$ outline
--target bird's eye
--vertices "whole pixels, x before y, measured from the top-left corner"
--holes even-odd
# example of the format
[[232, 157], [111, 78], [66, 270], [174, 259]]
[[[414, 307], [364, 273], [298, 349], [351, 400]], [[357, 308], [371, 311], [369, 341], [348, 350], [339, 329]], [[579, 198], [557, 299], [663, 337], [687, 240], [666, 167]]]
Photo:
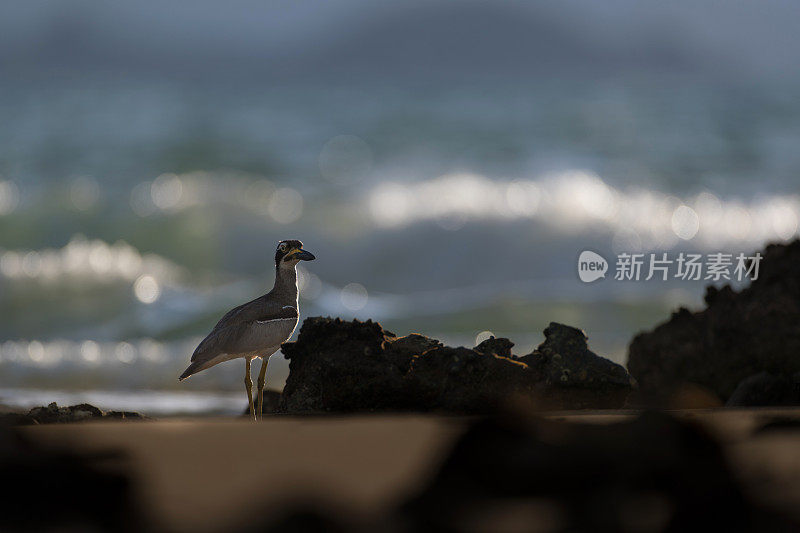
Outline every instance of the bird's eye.
[[279, 246], [280, 251], [282, 252], [286, 251], [287, 246], [286, 243], [281, 243]]

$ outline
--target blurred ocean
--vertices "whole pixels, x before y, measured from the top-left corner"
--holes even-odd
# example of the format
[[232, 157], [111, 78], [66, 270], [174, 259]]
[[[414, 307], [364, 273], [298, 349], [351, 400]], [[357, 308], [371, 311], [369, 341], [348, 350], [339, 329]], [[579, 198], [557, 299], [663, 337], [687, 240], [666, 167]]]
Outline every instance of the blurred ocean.
[[[288, 34], [264, 45], [259, 28], [229, 19], [233, 44], [211, 31], [200, 33], [134, 16], [126, 32], [111, 31], [133, 7], [98, 7], [83, 3], [9, 13], [42, 36], [36, 47], [24, 31], [6, 37], [0, 64], [0, 208], [0, 404], [20, 405], [89, 400], [105, 408], [134, 409], [152, 413], [239, 411], [242, 364], [227, 362], [179, 384], [176, 379], [197, 343], [226, 310], [271, 288], [275, 243], [282, 238], [300, 238], [319, 260], [301, 265], [301, 317], [325, 315], [376, 319], [397, 335], [418, 331], [450, 344], [471, 346], [487, 332], [514, 340], [519, 355], [532, 351], [550, 320], [583, 327], [595, 352], [622, 363], [632, 335], [663, 320], [679, 305], [698, 307], [702, 304], [703, 282], [579, 282], [575, 269], [579, 252], [589, 248], [612, 260], [618, 252], [701, 251], [752, 252], [769, 242], [795, 238], [800, 218], [800, 100], [796, 75], [784, 74], [771, 48], [720, 60], [718, 48], [670, 35], [630, 56], [616, 40], [600, 51], [587, 38], [608, 42], [615, 23], [598, 18], [603, 31], [570, 33], [571, 10], [549, 14], [561, 27], [537, 11], [528, 22], [499, 9], [472, 6], [460, 26], [441, 14], [461, 11], [446, 1], [417, 17], [363, 15], [363, 2], [343, 2], [329, 26], [353, 27], [352, 38], [322, 38], [325, 14], [284, 12], [284, 23], [317, 31], [323, 44], [302, 49], [293, 56], [274, 54], [259, 68], [262, 50], [290, 48]], [[482, 23], [513, 30], [499, 46], [466, 46], [476, 65], [448, 47], [465, 42]], [[280, 389], [289, 367], [278, 353], [270, 364], [269, 386]], [[135, 47], [138, 27], [156, 34], [143, 51]], [[214, 12], [193, 22], [207, 30]], [[192, 49], [220, 68], [208, 70]], [[526, 42], [528, 29], [548, 30]], [[790, 7], [777, 1], [775, 20]], [[635, 19], [618, 22], [620, 28], [638, 27]], [[392, 30], [411, 25], [410, 37]]]

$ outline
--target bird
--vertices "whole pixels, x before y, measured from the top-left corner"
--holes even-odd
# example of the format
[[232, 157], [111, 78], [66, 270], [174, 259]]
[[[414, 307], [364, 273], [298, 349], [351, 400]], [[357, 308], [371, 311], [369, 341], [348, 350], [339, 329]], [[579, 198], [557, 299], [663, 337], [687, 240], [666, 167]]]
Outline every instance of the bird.
[[316, 259], [313, 254], [303, 249], [303, 243], [298, 240], [283, 240], [278, 243], [275, 253], [275, 265], [276, 271], [274, 285], [271, 291], [251, 301], [231, 309], [220, 319], [209, 334], [199, 344], [191, 356], [190, 364], [180, 376], [179, 382], [195, 374], [225, 361], [244, 357], [246, 365], [245, 384], [250, 415], [255, 421], [256, 415], [252, 391], [251, 363], [254, 358], [262, 358], [262, 364], [258, 379], [257, 402], [258, 406], [257, 413], [261, 418], [263, 406], [263, 392], [269, 357], [280, 349], [281, 345], [291, 337], [299, 321], [299, 307], [296, 265], [301, 261], [310, 261]]

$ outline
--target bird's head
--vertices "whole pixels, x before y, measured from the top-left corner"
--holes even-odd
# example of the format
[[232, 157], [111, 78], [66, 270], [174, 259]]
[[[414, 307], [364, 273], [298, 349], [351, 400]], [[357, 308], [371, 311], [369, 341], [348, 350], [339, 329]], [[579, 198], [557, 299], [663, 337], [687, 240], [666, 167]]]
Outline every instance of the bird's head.
[[292, 268], [301, 260], [311, 261], [315, 259], [314, 255], [306, 250], [302, 249], [303, 243], [298, 240], [283, 240], [278, 243], [275, 255], [275, 260], [277, 268]]

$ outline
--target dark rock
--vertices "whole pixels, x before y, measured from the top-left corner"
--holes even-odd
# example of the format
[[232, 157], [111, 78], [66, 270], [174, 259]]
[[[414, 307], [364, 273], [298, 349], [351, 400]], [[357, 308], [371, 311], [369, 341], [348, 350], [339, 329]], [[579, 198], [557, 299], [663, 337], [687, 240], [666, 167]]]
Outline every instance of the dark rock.
[[739, 293], [727, 285], [721, 288], [707, 287], [706, 309], [694, 313], [682, 308], [672, 315], [669, 321], [656, 327], [653, 331], [637, 335], [630, 344], [628, 368], [640, 385], [640, 401], [662, 405], [674, 392], [687, 384], [696, 384], [712, 392], [726, 403], [742, 380], [764, 371], [777, 375], [792, 375], [800, 371], [800, 270], [800, 239], [786, 245], [769, 245], [763, 255], [758, 279]]
[[38, 422], [26, 413], [21, 413], [10, 412], [6, 413], [0, 413], [0, 426], [13, 426], [36, 425]]
[[273, 414], [278, 412], [280, 408], [281, 400], [282, 396], [280, 391], [273, 390], [269, 389], [265, 389], [263, 393], [263, 403], [262, 414]]
[[103, 418], [109, 419], [130, 420], [146, 420], [150, 418], [141, 413], [128, 411], [109, 411], [105, 412]]
[[149, 418], [144, 415], [136, 412], [111, 411], [105, 412], [94, 406], [85, 403], [66, 407], [60, 407], [54, 402], [46, 406], [32, 408], [27, 414], [15, 413], [6, 414], [0, 420], [7, 425], [21, 425], [80, 422], [92, 420], [145, 420]]
[[769, 421], [764, 422], [754, 430], [754, 434], [777, 433], [789, 431], [800, 431], [800, 418], [787, 417], [783, 416], [784, 417], [772, 417], [767, 420]]
[[[677, 388], [669, 398], [663, 408], [670, 409], [711, 409], [723, 407], [724, 405], [720, 398], [713, 392], [701, 386], [692, 383], [688, 383]], [[638, 400], [634, 397], [629, 399], [632, 405], [636, 405]]]
[[407, 396], [413, 409], [423, 411], [431, 410], [470, 414], [492, 412], [511, 396], [529, 394], [536, 380], [527, 365], [507, 357], [465, 348], [437, 347], [412, 358], [411, 367], [406, 379], [408, 386]]
[[518, 359], [528, 365], [539, 382], [536, 397], [540, 407], [573, 409], [578, 408], [621, 408], [635, 384], [624, 367], [600, 356], [589, 350], [586, 335], [582, 330], [561, 324], [552, 322], [544, 331], [545, 341], [529, 354]]
[[[270, 415], [280, 413], [282, 393], [279, 391], [264, 388], [262, 415]], [[249, 406], [245, 406], [242, 415], [250, 417]], [[257, 398], [254, 394], [254, 404], [257, 411]]]
[[388, 348], [394, 356], [404, 361], [409, 358], [427, 351], [433, 349], [444, 346], [438, 341], [419, 334], [413, 333], [403, 337], [390, 337], [387, 332], [387, 339], [389, 342]]
[[331, 318], [311, 317], [304, 321], [296, 342], [283, 344], [283, 352], [290, 362], [290, 372], [283, 391], [281, 410], [292, 413], [333, 411], [344, 412], [379, 410], [407, 410], [410, 399], [405, 392], [405, 378], [414, 354], [440, 345], [437, 341], [418, 335], [399, 338], [388, 335], [379, 324], [370, 320], [363, 322], [356, 320], [349, 322]]
[[152, 531], [154, 525], [149, 523], [144, 508], [137, 503], [129, 463], [124, 455], [113, 451], [93, 454], [79, 453], [65, 448], [63, 443], [44, 446], [14, 428], [0, 427], [0, 476], [6, 489], [0, 501], [0, 531]]
[[491, 354], [509, 358], [513, 357], [511, 350], [515, 344], [506, 338], [496, 338], [493, 336], [483, 341], [479, 345], [474, 348], [475, 351], [486, 354]]
[[311, 503], [290, 505], [288, 509], [282, 510], [274, 515], [260, 518], [264, 523], [247, 524], [248, 526], [240, 529], [239, 533], [257, 532], [262, 533], [343, 533], [361, 530], [346, 522], [325, 504], [315, 502]]
[[800, 373], [791, 376], [776, 376], [765, 371], [742, 380], [731, 395], [726, 404], [728, 406], [789, 406], [800, 405]]
[[387, 332], [377, 323], [313, 317], [304, 322], [296, 342], [284, 344], [283, 351], [290, 362], [290, 373], [281, 398], [280, 411], [288, 413], [382, 411], [438, 411], [450, 413], [485, 413], [493, 411], [503, 403], [520, 397], [532, 399], [536, 405], [545, 408], [609, 408], [622, 406], [631, 388], [631, 381], [625, 369], [589, 351], [584, 333], [574, 328], [553, 323], [545, 330], [546, 340], [534, 353], [519, 359], [511, 354], [512, 342], [507, 339], [488, 339], [474, 349], [445, 347], [436, 340], [417, 334], [399, 338]]
[[104, 414], [100, 409], [89, 404], [81, 404], [65, 407], [59, 407], [54, 401], [47, 406], [35, 407], [30, 410], [29, 415], [39, 423], [43, 424], [50, 423], [59, 423], [78, 422], [96, 418], [102, 418]]
[[400, 513], [412, 526], [410, 530], [437, 531], [462, 531], [468, 523], [470, 530], [494, 530], [500, 516], [506, 530], [522, 531], [531, 530], [532, 512], [537, 511], [536, 530], [552, 531], [733, 531], [752, 530], [753, 510], [743, 495], [723, 456], [720, 446], [700, 428], [663, 414], [646, 413], [631, 421], [611, 424], [577, 424], [518, 417], [492, 418], [476, 422], [456, 444], [425, 489], [400, 509]]

